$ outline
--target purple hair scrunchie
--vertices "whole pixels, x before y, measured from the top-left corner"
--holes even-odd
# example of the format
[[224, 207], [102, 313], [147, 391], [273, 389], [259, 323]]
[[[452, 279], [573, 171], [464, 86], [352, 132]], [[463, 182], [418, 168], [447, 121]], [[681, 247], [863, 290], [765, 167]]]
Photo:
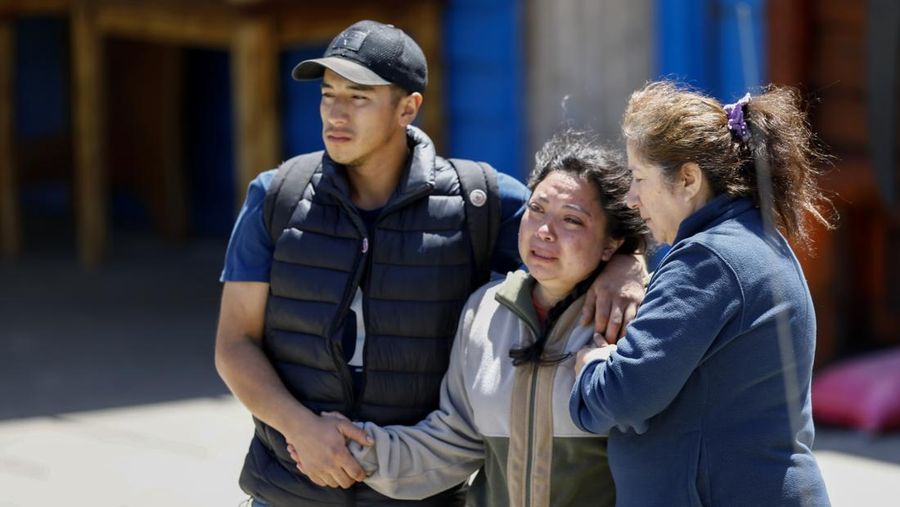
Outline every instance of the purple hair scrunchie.
[[748, 91], [740, 100], [732, 104], [725, 105], [724, 109], [727, 115], [728, 119], [727, 125], [732, 134], [745, 143], [749, 141], [751, 136], [750, 131], [744, 117], [744, 107], [749, 103], [751, 96]]

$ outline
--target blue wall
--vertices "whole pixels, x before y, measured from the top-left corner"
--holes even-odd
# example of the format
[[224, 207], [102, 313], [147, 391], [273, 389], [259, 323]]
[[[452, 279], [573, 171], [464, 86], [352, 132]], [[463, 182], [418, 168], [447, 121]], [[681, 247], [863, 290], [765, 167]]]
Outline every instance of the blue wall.
[[[731, 102], [766, 81], [765, 38], [765, 0], [657, 0], [656, 19], [658, 76], [684, 81], [722, 100]], [[743, 54], [741, 44], [741, 23], [737, 10], [742, 6], [748, 9], [747, 25], [752, 42], [749, 53]]]
[[514, 0], [455, 0], [449, 2], [444, 20], [444, 40], [446, 73], [445, 94], [447, 109], [447, 156], [485, 160], [501, 171], [522, 179], [527, 168], [523, 166], [524, 150], [526, 146], [524, 124], [526, 116], [525, 108], [522, 40], [524, 31], [523, 7]]

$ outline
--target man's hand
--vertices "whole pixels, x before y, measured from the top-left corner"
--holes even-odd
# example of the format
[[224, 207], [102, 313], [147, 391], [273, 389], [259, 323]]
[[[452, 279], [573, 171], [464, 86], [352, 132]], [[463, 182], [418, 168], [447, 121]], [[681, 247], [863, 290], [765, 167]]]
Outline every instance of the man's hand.
[[368, 448], [373, 443], [364, 430], [354, 425], [343, 415], [327, 411], [320, 416], [314, 416], [302, 425], [302, 429], [291, 435], [285, 434], [291, 458], [297, 463], [297, 468], [319, 486], [349, 488], [355, 483], [363, 480], [367, 477], [364, 471], [346, 448], [346, 440], [352, 440]]
[[600, 346], [594, 346], [593, 344], [589, 344], [577, 352], [574, 366], [576, 378], [587, 363], [597, 360], [607, 360], [610, 356], [617, 348], [617, 346], [613, 344], [604, 344]]
[[626, 326], [634, 317], [645, 294], [644, 282], [647, 276], [646, 267], [642, 257], [638, 255], [614, 255], [588, 290], [584, 305], [581, 324], [587, 326], [593, 319], [595, 332], [595, 343], [602, 339], [613, 345], [624, 333]]

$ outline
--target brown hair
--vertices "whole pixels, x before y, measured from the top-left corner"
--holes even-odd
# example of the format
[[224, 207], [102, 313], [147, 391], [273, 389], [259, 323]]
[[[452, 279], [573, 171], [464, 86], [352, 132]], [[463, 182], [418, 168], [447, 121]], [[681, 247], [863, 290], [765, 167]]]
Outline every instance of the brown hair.
[[817, 186], [818, 167], [828, 159], [816, 146], [816, 140], [808, 125], [798, 92], [793, 88], [769, 86], [759, 95], [753, 96], [744, 108], [744, 118], [750, 132], [749, 140], [743, 141], [729, 129], [727, 115], [722, 104], [714, 99], [670, 82], [651, 82], [631, 95], [623, 120], [623, 134], [647, 162], [661, 166], [666, 177], [673, 177], [685, 162], [696, 162], [711, 185], [714, 195], [750, 196], [759, 207], [760, 201], [755, 164], [756, 159], [767, 161], [772, 181], [772, 212], [775, 223], [785, 235], [809, 248], [809, 237], [804, 215], [809, 214], [813, 219], [831, 229], [831, 221], [822, 211], [822, 206], [832, 209], [830, 201]]

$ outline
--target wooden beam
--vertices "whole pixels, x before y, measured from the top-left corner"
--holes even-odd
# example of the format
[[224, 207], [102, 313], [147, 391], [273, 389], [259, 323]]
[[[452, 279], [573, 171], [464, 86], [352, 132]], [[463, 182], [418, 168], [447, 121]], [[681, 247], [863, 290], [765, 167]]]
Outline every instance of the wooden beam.
[[101, 89], [104, 84], [101, 40], [97, 30], [94, 15], [89, 6], [80, 4], [73, 9], [71, 25], [72, 51], [73, 118], [75, 181], [75, 209], [79, 255], [83, 266], [93, 267], [99, 264], [106, 249], [107, 235], [107, 176], [104, 165], [105, 146], [104, 137], [105, 106]]
[[15, 145], [14, 141], [13, 116], [15, 101], [13, 81], [13, 68], [15, 64], [15, 56], [13, 30], [11, 23], [0, 20], [0, 255], [6, 258], [14, 258], [19, 254], [21, 246], [21, 231], [14, 149]]
[[102, 3], [97, 6], [97, 28], [104, 34], [146, 40], [211, 47], [228, 47], [231, 42], [233, 32], [237, 22], [234, 12], [230, 9], [215, 8], [205, 5], [193, 5], [186, 1], [184, 5], [162, 4], [154, 4], [150, 2], [130, 3]]
[[261, 171], [275, 167], [280, 159], [279, 118], [277, 109], [278, 83], [278, 46], [272, 19], [265, 17], [253, 17], [241, 21], [233, 40], [232, 61], [233, 101], [236, 113], [236, 134], [235, 138], [236, 160], [236, 192], [238, 207], [242, 201], [248, 184]]
[[3, 0], [0, 4], [0, 16], [6, 16], [29, 15], [41, 14], [64, 13], [70, 9], [71, 0]]

